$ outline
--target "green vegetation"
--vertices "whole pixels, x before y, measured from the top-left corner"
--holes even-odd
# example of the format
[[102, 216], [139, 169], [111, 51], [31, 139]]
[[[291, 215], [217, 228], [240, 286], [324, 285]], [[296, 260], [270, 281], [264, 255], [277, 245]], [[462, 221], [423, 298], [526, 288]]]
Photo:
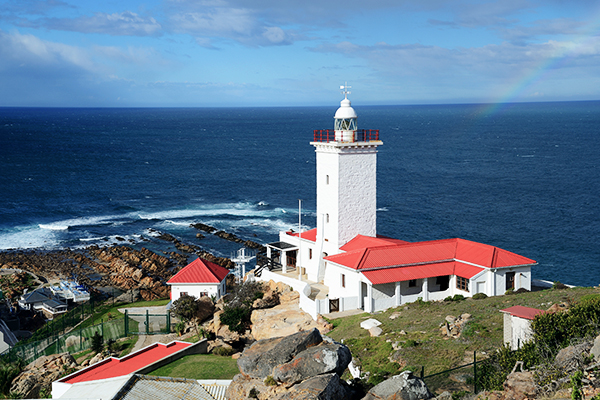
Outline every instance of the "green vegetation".
[[227, 298], [223, 313], [220, 317], [220, 321], [227, 326], [232, 332], [236, 332], [242, 334], [249, 328], [252, 309], [252, 305], [256, 299], [262, 299], [264, 295], [264, 289], [261, 282], [252, 282], [248, 281], [240, 285], [235, 286], [232, 293]]
[[184, 357], [154, 371], [149, 374], [155, 376], [165, 376], [195, 379], [232, 379], [239, 371], [236, 360], [229, 357], [225, 357], [209, 354], [201, 354], [197, 355], [189, 355]]
[[[369, 380], [372, 384], [383, 377], [395, 375], [403, 370], [410, 370], [419, 376], [422, 368], [426, 377], [430, 375], [473, 362], [473, 353], [476, 352], [478, 362], [497, 352], [503, 346], [503, 314], [500, 310], [516, 305], [520, 305], [542, 309], [547, 309], [551, 304], [565, 302], [573, 304], [584, 299], [586, 303], [600, 297], [600, 290], [592, 288], [574, 288], [565, 290], [548, 290], [536, 292], [516, 293], [509, 296], [499, 296], [484, 298], [478, 300], [453, 298], [452, 301], [434, 302], [421, 300], [372, 315], [367, 313], [331, 320], [334, 328], [328, 335], [337, 341], [342, 341], [348, 346], [363, 372], [370, 372]], [[452, 373], [424, 379], [432, 391], [442, 387], [452, 391], [465, 390], [472, 390], [472, 368], [465, 368]], [[473, 315], [458, 339], [444, 338], [440, 332], [440, 325], [445, 322], [446, 315], [460, 316], [465, 313]], [[380, 337], [371, 338], [368, 331], [360, 328], [360, 323], [368, 318], [375, 318], [383, 324], [379, 327], [384, 331]], [[456, 384], [455, 379], [447, 379], [451, 374], [470, 375], [470, 386], [465, 382]], [[511, 360], [510, 368], [515, 365]], [[569, 331], [564, 334], [569, 335], [573, 331]]]

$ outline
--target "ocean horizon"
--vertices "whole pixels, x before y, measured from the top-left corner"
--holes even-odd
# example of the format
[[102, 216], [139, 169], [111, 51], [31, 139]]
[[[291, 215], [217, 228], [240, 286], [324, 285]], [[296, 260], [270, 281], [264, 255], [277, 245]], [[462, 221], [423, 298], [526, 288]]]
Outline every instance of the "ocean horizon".
[[[260, 243], [276, 241], [279, 230], [298, 229], [298, 201], [302, 199], [302, 229], [314, 228], [316, 219], [315, 152], [310, 144], [314, 129], [332, 129], [337, 104], [327, 107], [145, 108], [0, 108], [0, 250], [19, 249], [46, 250], [116, 244], [147, 247], [155, 251], [173, 251], [172, 244], [156, 239], [157, 231], [168, 233], [184, 242], [195, 244], [219, 256], [230, 256], [241, 246], [210, 235], [199, 240], [190, 224], [200, 222]], [[600, 232], [600, 175], [597, 171], [600, 163], [600, 101], [503, 104], [499, 105], [469, 104], [399, 106], [361, 106], [358, 100], [352, 102], [358, 116], [359, 129], [379, 129], [382, 142], [378, 155], [378, 234], [414, 242], [457, 237], [493, 245], [536, 260], [532, 278], [585, 286], [600, 284], [600, 251], [596, 243]]]

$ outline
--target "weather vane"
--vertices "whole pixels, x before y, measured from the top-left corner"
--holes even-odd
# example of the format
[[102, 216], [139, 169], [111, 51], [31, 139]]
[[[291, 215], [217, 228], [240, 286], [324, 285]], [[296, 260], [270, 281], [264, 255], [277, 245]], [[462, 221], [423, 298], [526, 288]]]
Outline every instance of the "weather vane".
[[341, 90], [347, 100], [347, 95], [352, 93], [347, 89], [349, 89], [352, 87], [347, 85], [347, 82], [345, 82], [345, 84], [340, 86], [340, 90]]

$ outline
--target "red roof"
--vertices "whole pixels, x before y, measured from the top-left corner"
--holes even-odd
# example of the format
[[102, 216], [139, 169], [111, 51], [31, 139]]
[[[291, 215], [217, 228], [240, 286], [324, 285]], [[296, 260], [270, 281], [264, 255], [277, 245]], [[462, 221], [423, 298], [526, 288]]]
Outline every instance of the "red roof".
[[168, 344], [155, 343], [127, 356], [120, 358], [111, 357], [97, 363], [89, 367], [76, 372], [59, 381], [71, 384], [79, 382], [84, 382], [116, 377], [127, 375], [135, 372], [153, 363], [193, 345], [192, 343], [174, 341]]
[[397, 239], [389, 238], [384, 236], [380, 236], [374, 237], [361, 235], [359, 234], [350, 241], [341, 247], [340, 250], [346, 251], [346, 252], [358, 249], [377, 247], [386, 246], [393, 244], [406, 244], [410, 242]]
[[[301, 238], [304, 239], [314, 242], [316, 241], [317, 229], [315, 228], [301, 233]], [[298, 237], [300, 236], [300, 234], [296, 232], [286, 232], [288, 235]]]
[[172, 277], [166, 284], [189, 283], [221, 283], [230, 272], [227, 268], [222, 267], [214, 263], [199, 258], [189, 264]]
[[374, 283], [385, 283], [429, 277], [448, 275], [455, 275], [470, 278], [486, 268], [496, 268], [511, 267], [535, 264], [535, 261], [499, 248], [458, 238], [423, 242], [390, 244], [373, 247], [350, 249], [356, 247], [351, 243], [355, 240], [359, 243], [384, 243], [376, 238], [357, 237], [343, 248], [350, 250], [344, 253], [325, 257], [326, 260], [357, 270], [361, 270], [366, 277]]
[[516, 305], [518, 306], [513, 306], [499, 311], [503, 312], [508, 313], [512, 316], [514, 316], [526, 319], [533, 320], [536, 315], [546, 312], [544, 310]]

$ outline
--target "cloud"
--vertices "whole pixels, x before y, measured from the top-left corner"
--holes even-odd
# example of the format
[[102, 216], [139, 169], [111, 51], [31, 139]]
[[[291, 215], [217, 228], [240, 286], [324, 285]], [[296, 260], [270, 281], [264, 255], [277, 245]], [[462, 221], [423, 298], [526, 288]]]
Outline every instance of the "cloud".
[[170, 24], [173, 30], [179, 33], [189, 34], [196, 37], [197, 42], [205, 47], [213, 47], [213, 39], [221, 39], [232, 40], [246, 45], [253, 46], [287, 45], [293, 43], [295, 37], [294, 33], [277, 26], [273, 26], [262, 22], [254, 11], [244, 8], [210, 7], [201, 11], [189, 12], [179, 12], [170, 16]]
[[162, 34], [162, 28], [160, 23], [152, 17], [144, 17], [130, 11], [110, 14], [104, 13], [96, 13], [92, 16], [83, 16], [76, 18], [44, 18], [33, 21], [33, 24], [49, 29], [87, 33], [93, 33], [106, 34], [116, 36], [156, 36]]
[[[479, 47], [449, 49], [437, 46], [428, 46], [417, 44], [390, 45], [384, 42], [366, 46], [345, 42], [322, 45], [312, 51], [342, 54], [349, 57], [361, 60], [374, 74], [377, 80], [394, 85], [402, 84], [403, 94], [409, 97], [429, 96], [443, 101], [445, 95], [469, 94], [474, 99], [477, 95], [480, 100], [505, 91], [530, 77], [543, 74], [546, 80], [540, 84], [556, 83], [563, 79], [570, 79], [576, 73], [579, 77], [586, 76], [598, 80], [600, 73], [596, 66], [600, 63], [600, 36], [583, 42], [573, 41], [549, 41], [542, 43], [534, 43], [524, 46], [506, 42], [499, 44], [491, 44]], [[544, 93], [553, 93], [550, 86], [543, 90]]]

